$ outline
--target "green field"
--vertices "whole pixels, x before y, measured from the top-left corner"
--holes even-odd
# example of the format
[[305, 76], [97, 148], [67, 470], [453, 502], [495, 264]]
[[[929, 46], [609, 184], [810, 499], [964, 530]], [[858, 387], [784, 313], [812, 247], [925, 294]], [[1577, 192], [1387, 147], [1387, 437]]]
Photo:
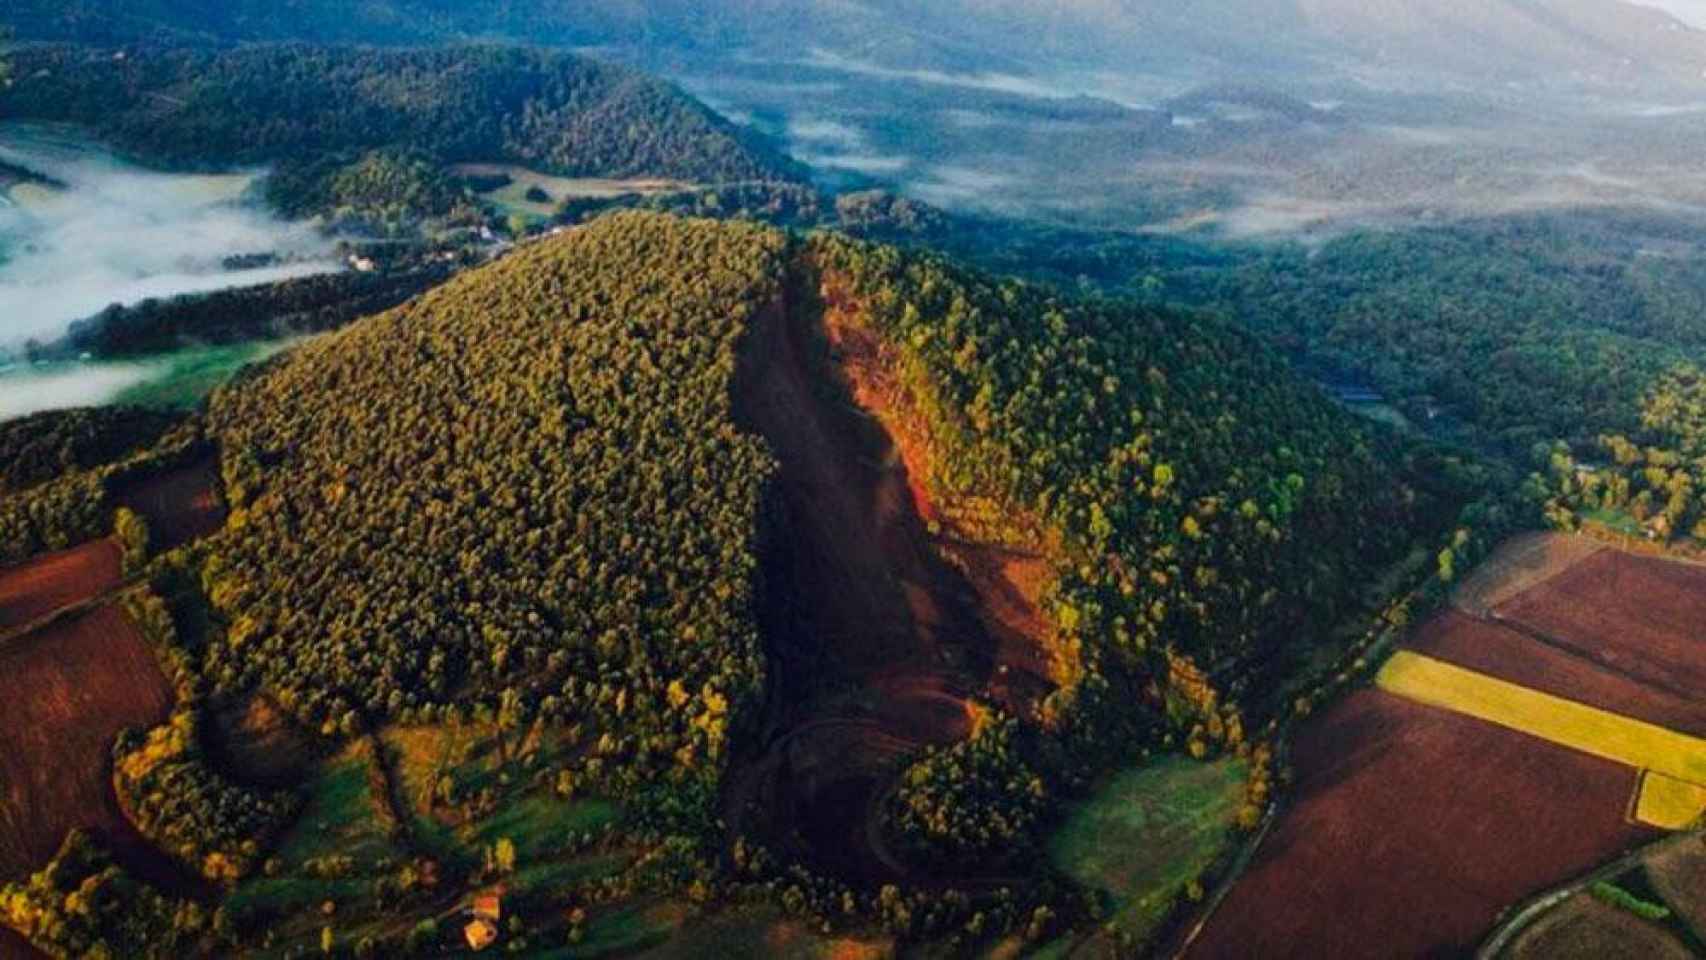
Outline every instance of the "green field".
[[1583, 519], [1600, 525], [1616, 533], [1638, 536], [1643, 533], [1641, 526], [1632, 516], [1620, 510], [1604, 509], [1597, 509], [1583, 513]]
[[1171, 755], [1149, 765], [1117, 774], [1074, 810], [1048, 843], [1049, 857], [1059, 869], [1088, 888], [1104, 894], [1112, 922], [1139, 942], [1151, 934], [1184, 888], [1207, 868], [1233, 839], [1231, 822], [1242, 801], [1247, 765], [1242, 760], [1226, 759], [1209, 764]]
[[[286, 834], [274, 856], [278, 865], [272, 876], [258, 875], [237, 888], [227, 903], [228, 909], [266, 919], [273, 943], [272, 951], [262, 949], [263, 956], [294, 947], [317, 946], [322, 926], [332, 926], [340, 940], [379, 934], [404, 922], [373, 901], [374, 879], [394, 872], [409, 858], [378, 814], [383, 805], [373, 793], [373, 756], [366, 742], [358, 742], [325, 764], [308, 786], [309, 803], [293, 828]], [[333, 858], [348, 858], [347, 865], [330, 864]], [[323, 912], [326, 903], [333, 904], [333, 913]]]
[[295, 340], [244, 343], [232, 345], [188, 348], [150, 361], [160, 370], [148, 379], [119, 393], [113, 403], [177, 409], [194, 408], [216, 387], [223, 383], [244, 366], [264, 360], [293, 345]]

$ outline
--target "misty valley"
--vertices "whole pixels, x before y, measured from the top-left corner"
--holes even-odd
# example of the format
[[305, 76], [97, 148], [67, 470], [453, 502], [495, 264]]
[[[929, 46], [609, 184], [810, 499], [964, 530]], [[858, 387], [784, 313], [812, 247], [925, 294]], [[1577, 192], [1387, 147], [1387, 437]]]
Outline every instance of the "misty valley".
[[6, 124], [0, 130], [0, 298], [0, 418], [83, 404], [140, 400], [192, 406], [200, 396], [182, 383], [184, 377], [209, 378], [209, 370], [231, 370], [266, 353], [265, 349], [213, 350], [192, 347], [183, 352], [109, 363], [88, 356], [42, 359], [43, 348], [64, 337], [71, 323], [89, 319], [107, 307], [243, 285], [258, 285], [340, 269], [329, 240], [304, 226], [287, 224], [269, 213], [253, 191], [256, 173], [198, 175], [159, 173], [124, 161], [75, 130]]

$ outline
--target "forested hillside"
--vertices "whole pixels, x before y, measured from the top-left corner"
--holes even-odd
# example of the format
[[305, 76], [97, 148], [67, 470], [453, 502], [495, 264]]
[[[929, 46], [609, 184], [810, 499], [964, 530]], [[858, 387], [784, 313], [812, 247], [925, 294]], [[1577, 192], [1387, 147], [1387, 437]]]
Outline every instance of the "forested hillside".
[[[644, 853], [601, 885], [597, 904], [660, 893], [701, 903], [725, 895], [775, 905], [824, 929], [857, 925], [908, 941], [1041, 940], [1093, 913], [1034, 853], [1066, 805], [1103, 774], [1164, 750], [1251, 757], [1284, 692], [1345, 652], [1318, 644], [1347, 618], [1388, 602], [1382, 567], [1397, 568], [1409, 587], [1499, 527], [1500, 517], [1460, 512], [1481, 490], [1473, 467], [1344, 413], [1251, 335], [1218, 320], [995, 278], [930, 254], [821, 234], [626, 211], [530, 244], [401, 306], [306, 343], [225, 385], [179, 434], [187, 457], [216, 449], [228, 521], [216, 534], [158, 557], [147, 584], [160, 595], [144, 620], [183, 696], [183, 730], [214, 729], [221, 705], [259, 699], [330, 750], [382, 750], [368, 787], [390, 811], [383, 769], [397, 771], [407, 842], [441, 851], [444, 883], [476, 884], [511, 875], [516, 855], [578, 858], [595, 845]], [[266, 851], [328, 800], [239, 785], [200, 734], [157, 732], [121, 740], [119, 786], [145, 834], [209, 878], [236, 884], [230, 942], [261, 942], [275, 926], [316, 934], [327, 877], [394, 873], [396, 861], [366, 852], [358, 865]], [[573, 940], [582, 924], [539, 873], [523, 906], [530, 924]], [[70, 419], [36, 460], [81, 464], [103, 425]], [[18, 508], [105, 510], [73, 473]], [[602, 834], [546, 826], [583, 798], [619, 805]], [[360, 897], [336, 905], [339, 918], [428, 907], [418, 869], [403, 901]], [[817, 807], [848, 789], [871, 790], [852, 830]], [[990, 558], [1030, 571], [1010, 584], [976, 566]], [[420, 935], [411, 922], [378, 932], [382, 944]], [[1270, 790], [1266, 761], [1251, 767], [1253, 797]]]
[[1103, 647], [1134, 657], [1171, 650], [1208, 668], [1258, 664], [1297, 628], [1329, 621], [1362, 590], [1366, 571], [1414, 547], [1418, 531], [1449, 521], [1453, 498], [1440, 503], [1411, 484], [1435, 469], [1407, 462], [1417, 450], [1394, 437], [1371, 433], [1292, 373], [1250, 335], [1210, 318], [1136, 307], [1126, 302], [1064, 298], [1047, 287], [992, 279], [929, 254], [909, 253], [827, 237], [814, 243], [814, 255], [856, 305], [854, 309], [897, 350], [896, 372], [927, 428], [932, 468], [926, 483], [943, 502], [990, 496], [1001, 504], [984, 536], [1058, 543], [1062, 567], [1054, 614], [1070, 646]]
[[782, 54], [807, 36], [824, 49], [850, 49], [874, 60], [973, 69], [1051, 58], [1117, 64], [1135, 48], [1161, 64], [1216, 62], [1256, 69], [1347, 61], [1402, 70], [1535, 77], [1692, 79], [1698, 75], [1700, 55], [1694, 35], [1650, 5], [1609, 0], [1497, 0], [1471, 5], [1444, 5], [1408, 0], [1314, 0], [1305, 4], [1277, 4], [1262, 0], [1214, 0], [1186, 5], [1108, 2], [1064, 4], [1051, 0], [957, 0], [924, 8], [897, 0], [870, 0], [857, 4], [815, 0], [726, 0], [712, 5], [690, 0], [646, 0], [617, 4], [590, 4], [553, 0], [521, 5], [494, 0], [381, 0], [351, 6], [318, 0], [282, 7], [253, 0], [227, 4], [121, 0], [18, 0], [14, 16], [28, 37], [106, 41], [146, 38], [214, 42], [296, 39], [338, 42], [407, 43], [490, 37], [570, 44], [642, 44], [665, 49], [723, 52], [751, 49]]
[[460, 162], [511, 162], [562, 175], [613, 177], [651, 176], [706, 183], [794, 178], [799, 168], [675, 88], [639, 73], [566, 53], [497, 47], [420, 50], [385, 50], [288, 46], [250, 46], [222, 52], [183, 49], [114, 51], [62, 46], [20, 48], [14, 57], [16, 81], [0, 95], [0, 113], [14, 119], [80, 124], [119, 148], [153, 163], [189, 170], [277, 164], [285, 194], [274, 199], [292, 213], [336, 206], [353, 195], [389, 204], [405, 202], [437, 212], [454, 200], [436, 165]]
[[730, 717], [754, 696], [763, 674], [750, 607], [756, 513], [770, 463], [761, 445], [729, 422], [730, 379], [744, 319], [776, 295], [782, 237], [750, 228], [622, 216], [561, 242], [536, 245], [405, 306], [314, 343], [211, 398], [207, 427], [219, 440], [233, 521], [203, 565], [212, 601], [233, 626], [207, 656], [206, 671], [225, 688], [264, 683], [307, 720], [336, 727], [482, 698], [518, 715], [585, 721], [613, 740], [606, 751], [636, 785], [655, 768], [715, 769]]
[[1417, 425], [1460, 428], [1461, 437], [1523, 459], [1534, 443], [1561, 438], [1586, 444], [1602, 432], [1628, 432], [1637, 426], [1641, 393], [1663, 370], [1706, 349], [1706, 326], [1700, 323], [1706, 280], [1692, 258], [1668, 253], [1693, 241], [1691, 227], [1654, 217], [1609, 213], [1592, 216], [1541, 215], [1400, 231], [1358, 231], [1313, 249], [1297, 246], [1230, 250], [1199, 264], [1161, 262], [1143, 274], [1154, 278], [1155, 298], [1221, 311], [1257, 332], [1324, 380], [1365, 382], [1389, 396]]

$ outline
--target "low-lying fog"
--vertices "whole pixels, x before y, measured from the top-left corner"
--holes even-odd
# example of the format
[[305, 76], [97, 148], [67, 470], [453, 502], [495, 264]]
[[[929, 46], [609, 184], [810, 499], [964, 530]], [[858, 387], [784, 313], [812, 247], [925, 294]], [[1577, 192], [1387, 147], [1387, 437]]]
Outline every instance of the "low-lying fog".
[[[283, 223], [245, 199], [255, 174], [215, 176], [166, 174], [140, 169], [62, 131], [0, 123], [0, 163], [30, 171], [60, 186], [18, 180], [0, 170], [0, 354], [32, 338], [46, 341], [58, 338], [72, 321], [86, 318], [113, 304], [312, 274], [334, 268], [331, 244], [306, 225]], [[277, 253], [281, 261], [264, 268], [236, 271], [224, 266], [227, 256]]]
[[1706, 216], [1706, 108], [1685, 91], [1651, 94], [1493, 86], [1480, 90], [1389, 88], [1345, 76], [1241, 85], [1235, 76], [1206, 73], [1164, 75], [1136, 66], [1126, 77], [1104, 72], [1022, 77], [882, 67], [819, 50], [793, 60], [748, 58], [677, 70], [676, 77], [691, 90], [773, 136], [838, 186], [882, 185], [951, 209], [1033, 217], [1115, 229], [1198, 233], [1232, 238], [1321, 237], [1364, 226], [1397, 227], [1543, 210], [1605, 207], [1647, 209], [1685, 216]]
[[[250, 196], [257, 174], [183, 175], [141, 170], [64, 130], [0, 123], [0, 420], [45, 410], [132, 400], [178, 403], [192, 399], [207, 365], [229, 362], [223, 353], [189, 349], [174, 355], [135, 361], [30, 363], [21, 355], [27, 341], [53, 342], [63, 335], [71, 322], [92, 316], [110, 305], [315, 274], [337, 268], [331, 243], [307, 225], [280, 222]], [[224, 261], [231, 256], [273, 254], [273, 263], [254, 269], [230, 269]]]

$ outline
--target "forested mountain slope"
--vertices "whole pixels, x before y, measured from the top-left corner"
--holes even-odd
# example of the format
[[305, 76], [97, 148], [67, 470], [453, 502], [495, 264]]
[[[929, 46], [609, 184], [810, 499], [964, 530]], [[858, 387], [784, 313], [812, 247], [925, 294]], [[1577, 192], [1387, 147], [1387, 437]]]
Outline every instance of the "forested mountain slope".
[[352, 6], [319, 1], [283, 8], [250, 0], [234, 4], [121, 3], [114, 0], [22, 0], [13, 17], [26, 37], [119, 42], [144, 38], [213, 42], [295, 39], [405, 43], [488, 37], [568, 44], [609, 44], [703, 52], [750, 50], [777, 56], [801, 55], [801, 42], [887, 64], [983, 69], [1063, 58], [1114, 65], [1141, 53], [1148, 64], [1202, 64], [1286, 70], [1377, 66], [1411, 73], [1494, 74], [1540, 80], [1697, 80], [1706, 62], [1705, 36], [1652, 7], [1613, 0], [1496, 0], [1466, 4], [1449, 0], [1293, 0], [1219, 0], [1181, 5], [1132, 0], [1062, 3], [1055, 0], [961, 0], [922, 8], [902, 0], [845, 3], [834, 0], [741, 0], [712, 4], [675, 0], [596, 5], [550, 0], [529, 3], [388, 0]]
[[[493, 47], [414, 50], [262, 45], [223, 51], [172, 49], [117, 52], [65, 46], [27, 47], [13, 56], [15, 82], [0, 94], [0, 117], [76, 124], [152, 164], [195, 169], [279, 164], [283, 181], [304, 181], [331, 195], [351, 189], [349, 179], [431, 177], [415, 163], [510, 162], [568, 176], [628, 177], [647, 176], [706, 183], [797, 178], [799, 167], [672, 86], [634, 71], [566, 53]], [[415, 205], [431, 206], [429, 195]]]
[[206, 420], [222, 447], [227, 497], [237, 512], [203, 567], [213, 603], [233, 623], [223, 642], [208, 651], [205, 670], [225, 687], [264, 683], [307, 719], [338, 722], [350, 711], [371, 718], [502, 693], [558, 719], [608, 711], [628, 717], [618, 733], [640, 771], [650, 757], [667, 766], [720, 755], [728, 713], [751, 700], [763, 678], [751, 604], [756, 514], [770, 462], [760, 442], [735, 431], [728, 415], [734, 356], [746, 317], [776, 296], [782, 236], [750, 228], [632, 218], [611, 220], [560, 243], [535, 245], [398, 309], [316, 342], [213, 396]]
[[[785, 257], [786, 235], [759, 228], [623, 213], [534, 246], [409, 305], [307, 346], [215, 395], [206, 422], [221, 446], [234, 521], [213, 549], [202, 577], [232, 630], [207, 656], [205, 669], [224, 686], [268, 685], [314, 724], [390, 716], [466, 696], [520, 696], [552, 716], [625, 709], [639, 764], [717, 752], [721, 742], [671, 707], [685, 695], [714, 715], [751, 700], [761, 679], [751, 601], [768, 457], [731, 417], [731, 377], [748, 318], [792, 288], [815, 284], [881, 344], [909, 410], [876, 410], [923, 424], [909, 466], [961, 537], [1036, 551], [1050, 559], [1053, 682], [1074, 688], [1100, 670], [1165, 671], [1163, 653], [1197, 660], [1238, 684], [1270, 674], [1272, 650], [1298, 629], [1324, 626], [1359, 594], [1366, 568], [1427, 542], [1454, 507], [1409, 485], [1403, 444], [1373, 437], [1244, 334], [1217, 322], [1056, 295], [1042, 287], [994, 280], [934, 258], [822, 236]], [[968, 522], [959, 505], [992, 502], [1005, 520]], [[769, 356], [747, 355], [751, 377], [782, 376]], [[817, 324], [809, 305], [792, 303], [788, 324]]]
[[[532, 891], [514, 901], [528, 935], [576, 937], [572, 906], [593, 885], [599, 909], [667, 897], [778, 908], [818, 929], [880, 931], [904, 943], [1039, 941], [1097, 917], [1084, 892], [1037, 855], [1065, 806], [1107, 774], [1169, 751], [1248, 758], [1251, 798], [1271, 790], [1269, 725], [1360, 653], [1367, 620], [1444, 577], [1509, 519], [1463, 507], [1482, 491], [1463, 462], [1347, 415], [1248, 334], [1218, 320], [992, 277], [932, 254], [817, 234], [628, 211], [527, 244], [400, 307], [307, 342], [224, 385], [172, 437], [183, 456], [217, 455], [224, 528], [155, 557], [146, 584], [161, 593], [148, 620], [179, 692], [185, 745], [233, 705], [257, 703], [335, 757], [318, 765], [326, 777], [377, 750], [367, 789], [380, 800], [338, 818], [367, 830], [388, 810], [403, 845], [425, 845], [447, 890], [392, 894], [398, 860], [370, 849], [335, 862], [299, 856], [303, 836], [324, 842], [320, 785], [296, 828], [284, 798], [262, 818], [236, 798], [199, 826], [167, 814], [233, 794], [211, 766], [191, 782], [133, 774], [122, 788], [146, 792], [145, 829], [186, 851], [242, 849], [240, 876], [279, 858], [223, 899], [233, 921], [208, 933], [233, 955], [270, 948], [273, 930], [324, 938], [371, 931], [377, 956], [423, 935], [412, 917], [500, 879]], [[52, 869], [0, 919], [54, 950], [65, 945]], [[32, 521], [105, 514], [73, 474], [4, 503]], [[603, 881], [562, 889], [550, 877], [594, 848], [635, 853]], [[115, 908], [73, 932], [114, 942], [171, 921]], [[71, 423], [67, 464], [97, 455]], [[558, 830], [581, 797], [604, 812]], [[335, 894], [338, 930], [320, 906]]]
[[1229, 675], [1249, 679], [1282, 638], [1308, 624], [1322, 625], [1358, 595], [1366, 569], [1407, 550], [1442, 505], [1413, 487], [1406, 443], [1370, 433], [1245, 333], [1218, 320], [1115, 302], [1062, 297], [1047, 287], [990, 278], [937, 257], [823, 236], [811, 248], [849, 311], [887, 343], [896, 392], [927, 453], [923, 482], [948, 513], [968, 498], [995, 502], [964, 532], [1002, 542], [1046, 545], [1061, 563], [1052, 613], [1068, 646], [1138, 658], [1164, 651], [1195, 659], [1207, 669], [1243, 664]]

